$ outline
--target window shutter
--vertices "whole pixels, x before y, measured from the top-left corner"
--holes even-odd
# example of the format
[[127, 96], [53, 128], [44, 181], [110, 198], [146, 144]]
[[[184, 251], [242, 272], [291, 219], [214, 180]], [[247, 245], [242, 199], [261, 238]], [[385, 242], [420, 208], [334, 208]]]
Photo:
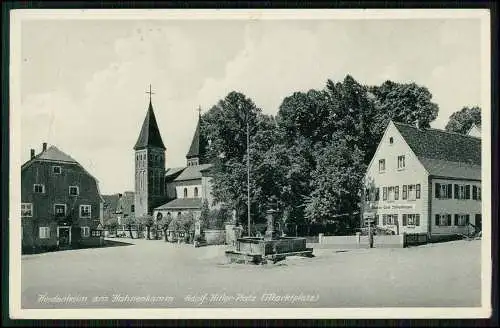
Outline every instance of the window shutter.
[[383, 200], [387, 200], [387, 187], [383, 187]]
[[454, 197], [455, 199], [459, 199], [459, 186], [456, 184], [454, 184]]
[[403, 214], [403, 226], [406, 226], [407, 224], [407, 215], [405, 214]]
[[407, 185], [403, 185], [403, 189], [402, 194], [403, 192], [402, 196], [402, 199], [405, 200], [407, 199]]
[[447, 198], [450, 199], [452, 198], [452, 184], [448, 184], [448, 188], [447, 192], [448, 192]]
[[395, 200], [399, 200], [399, 186], [396, 186], [395, 189]]
[[438, 226], [439, 226], [440, 216], [441, 215], [437, 214], [435, 216], [435, 225]]
[[458, 214], [455, 214], [454, 219], [454, 225], [457, 226], [458, 226]]
[[477, 187], [475, 186], [473, 186], [472, 191], [472, 199], [475, 200], [477, 199]]
[[468, 213], [466, 216], [466, 225], [468, 225], [470, 221], [470, 216]]
[[398, 222], [399, 217], [398, 214], [395, 214], [392, 216], [394, 221], [393, 224], [395, 225], [399, 225], [399, 220]]
[[419, 185], [418, 183], [416, 186], [416, 199], [420, 199], [421, 187], [420, 183]]
[[383, 225], [386, 225], [387, 223], [387, 217], [384, 213], [384, 215], [382, 215], [383, 219]]
[[451, 226], [452, 225], [452, 221], [451, 214], [448, 214], [447, 216], [447, 220], [448, 226]]
[[466, 191], [465, 189], [466, 193], [466, 197], [465, 198], [467, 199], [471, 199], [470, 194], [470, 185], [466, 185]]
[[416, 226], [420, 226], [420, 214], [416, 214], [416, 224], [415, 222]]
[[435, 183], [435, 198], [440, 198], [440, 185], [439, 183]]

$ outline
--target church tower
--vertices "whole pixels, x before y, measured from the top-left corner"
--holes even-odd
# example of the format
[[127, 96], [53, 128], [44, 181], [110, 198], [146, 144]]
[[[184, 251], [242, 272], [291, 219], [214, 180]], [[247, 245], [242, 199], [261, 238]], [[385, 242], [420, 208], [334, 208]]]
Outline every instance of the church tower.
[[150, 96], [149, 106], [137, 141], [134, 147], [135, 155], [135, 199], [134, 203], [135, 209], [135, 217], [140, 217], [145, 214], [152, 214], [152, 210], [156, 207], [162, 204], [165, 200], [165, 148], [159, 131]]
[[198, 121], [192, 141], [188, 152], [186, 156], [187, 162], [187, 166], [193, 166], [198, 165], [205, 164], [206, 157], [205, 159], [207, 145], [206, 138], [202, 135], [200, 131], [201, 115], [201, 109], [202, 108], [198, 109], [199, 113]]

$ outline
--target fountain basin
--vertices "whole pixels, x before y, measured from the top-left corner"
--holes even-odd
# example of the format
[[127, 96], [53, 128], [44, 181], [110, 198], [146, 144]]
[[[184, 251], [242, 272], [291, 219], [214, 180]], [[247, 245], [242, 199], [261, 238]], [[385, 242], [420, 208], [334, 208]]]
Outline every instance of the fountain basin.
[[261, 263], [265, 263], [269, 260], [276, 262], [284, 259], [288, 256], [296, 255], [312, 257], [313, 248], [306, 248], [306, 239], [297, 237], [278, 237], [270, 239], [259, 237], [245, 237], [236, 239], [235, 250], [226, 251], [226, 257], [232, 262], [236, 262], [253, 263], [257, 264]]

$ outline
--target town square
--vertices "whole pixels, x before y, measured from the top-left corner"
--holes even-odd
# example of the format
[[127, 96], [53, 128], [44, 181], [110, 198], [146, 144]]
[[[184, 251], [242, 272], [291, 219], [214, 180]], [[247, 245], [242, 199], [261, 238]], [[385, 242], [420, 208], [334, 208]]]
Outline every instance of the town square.
[[16, 246], [21, 310], [86, 309], [325, 308], [413, 308], [486, 309], [490, 228], [490, 167], [484, 151], [490, 144], [490, 108], [484, 96], [484, 38], [480, 37], [489, 16], [472, 10], [471, 17], [452, 18], [377, 19], [369, 15], [358, 19], [316, 18], [309, 12], [301, 19], [285, 19], [270, 13], [253, 20], [242, 16], [227, 19], [223, 12], [201, 12], [193, 17], [167, 11], [164, 16], [117, 16], [110, 20], [81, 12], [81, 19], [19, 19], [16, 28], [21, 38], [18, 58], [22, 73], [19, 109], [19, 163], [15, 167], [16, 185], [11, 234]]

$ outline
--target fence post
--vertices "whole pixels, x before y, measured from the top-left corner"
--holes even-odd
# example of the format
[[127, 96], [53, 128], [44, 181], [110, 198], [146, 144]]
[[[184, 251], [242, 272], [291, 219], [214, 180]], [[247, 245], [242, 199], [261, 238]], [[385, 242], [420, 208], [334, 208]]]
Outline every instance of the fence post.
[[407, 247], [407, 233], [405, 232], [404, 231], [402, 235], [403, 237], [403, 248]]

